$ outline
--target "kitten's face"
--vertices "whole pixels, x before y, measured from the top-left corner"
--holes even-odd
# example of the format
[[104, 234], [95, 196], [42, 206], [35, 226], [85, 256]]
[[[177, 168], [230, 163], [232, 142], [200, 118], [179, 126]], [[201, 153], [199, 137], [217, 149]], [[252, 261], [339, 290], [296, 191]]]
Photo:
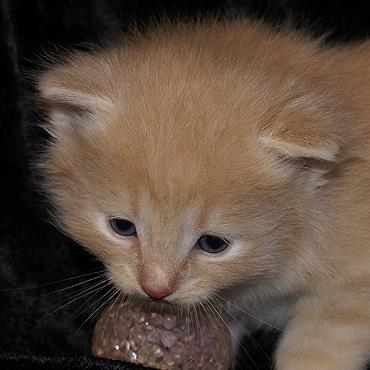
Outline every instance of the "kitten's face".
[[[260, 153], [256, 144], [245, 139], [233, 137], [238, 143], [231, 144], [229, 135], [223, 135], [220, 140], [214, 141], [214, 136], [190, 137], [189, 133], [179, 132], [181, 148], [169, 147], [167, 130], [155, 145], [142, 131], [135, 137], [118, 123], [91, 135], [88, 140], [83, 139], [68, 149], [65, 157], [57, 147], [54, 158], [60, 175], [57, 196], [61, 197], [58, 207], [63, 210], [62, 220], [70, 234], [102, 259], [115, 283], [125, 292], [145, 295], [143, 289], [157, 291], [167, 288], [174, 292], [166, 298], [182, 302], [206, 297], [213, 291], [257, 276], [276, 273], [276, 268], [280, 263], [279, 249], [291, 238], [295, 238], [298, 225], [295, 218], [299, 211], [291, 196], [294, 186], [289, 184], [285, 173], [272, 166], [273, 158]], [[226, 249], [207, 247], [209, 240], [198, 241], [203, 235], [218, 237], [227, 240]], [[131, 221], [135, 228], [130, 224], [115, 219]]]
[[[191, 69], [193, 61], [183, 64], [167, 62], [167, 66], [160, 60], [147, 64], [141, 59], [128, 65], [127, 60], [112, 64], [115, 59], [103, 55], [95, 58], [78, 56], [78, 63], [45, 75], [39, 87], [48, 102], [54, 142], [49, 148], [44, 164], [47, 170], [47, 185], [62, 225], [69, 234], [103, 260], [111, 279], [126, 293], [147, 296], [144, 291], [167, 295], [166, 300], [181, 303], [198, 301], [234, 284], [277, 279], [308, 252], [296, 247], [303, 241], [309, 227], [306, 216], [316, 204], [317, 176], [296, 164], [282, 162], [281, 158], [310, 156], [317, 160], [330, 161], [335, 155], [331, 142], [327, 141], [317, 149], [310, 141], [313, 129], [309, 122], [316, 114], [305, 107], [299, 99], [287, 105], [289, 80], [284, 88], [280, 81], [265, 81], [253, 74], [242, 77], [239, 70], [226, 69], [221, 72], [203, 62]], [[308, 149], [298, 142], [288, 143], [284, 135], [294, 140], [300, 133], [287, 130], [284, 124], [294, 125], [297, 119], [304, 125]], [[282, 136], [274, 138], [274, 130]], [[97, 62], [100, 66], [99, 74], [96, 69]]]

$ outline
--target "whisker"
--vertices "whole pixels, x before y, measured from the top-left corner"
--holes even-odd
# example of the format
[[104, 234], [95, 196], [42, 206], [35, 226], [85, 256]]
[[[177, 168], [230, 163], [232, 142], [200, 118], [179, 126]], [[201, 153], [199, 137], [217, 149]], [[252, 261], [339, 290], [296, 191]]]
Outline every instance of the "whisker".
[[[215, 312], [224, 324], [228, 329], [232, 337], [236, 339], [238, 344], [251, 362], [254, 368], [255, 368], [258, 370], [258, 366], [257, 365], [253, 359], [251, 355], [250, 355], [238, 336], [237, 336], [231, 328], [226, 321], [218, 311], [218, 310], [215, 309]], [[213, 308], [214, 307], [212, 302], [210, 300], [209, 302]], [[235, 364], [240, 367], [241, 368], [242, 368], [239, 363]], [[219, 306], [223, 308], [223, 305], [221, 305]], [[215, 304], [216, 303], [218, 302], [214, 300]]]
[[[116, 328], [117, 326], [118, 315], [122, 306], [122, 302], [123, 298], [124, 297], [122, 292], [120, 291], [115, 300], [114, 301], [113, 306], [116, 306], [116, 310], [115, 319], [113, 327], [114, 335], [117, 336]], [[120, 301], [119, 303], [117, 302]]]
[[[115, 322], [114, 327], [113, 325], [115, 335], [117, 336], [116, 330], [118, 317], [120, 311], [123, 307], [127, 307], [130, 306], [133, 296], [132, 294], [128, 294], [121, 291], [119, 291], [119, 293], [115, 301], [114, 305], [116, 305], [117, 304], [117, 306], [115, 317]], [[118, 301], [119, 300], [120, 301], [118, 305], [117, 303]]]
[[186, 306], [186, 321], [187, 331], [187, 335], [189, 338], [190, 330], [190, 310], [189, 306]]
[[38, 289], [38, 288], [56, 284], [72, 280], [79, 279], [79, 278], [95, 274], [102, 273], [106, 270], [105, 269], [99, 268], [99, 270], [92, 272], [79, 275], [71, 277], [64, 279], [58, 280], [40, 284], [32, 285], [34, 286], [29, 286], [13, 288], [6, 288], [0, 289], [0, 292], [5, 292], [9, 291], [9, 292], [21, 290], [27, 290]]
[[[215, 331], [218, 338], [222, 343], [224, 347], [229, 345], [226, 341], [225, 335], [221, 332], [221, 330], [217, 325], [216, 323], [217, 319], [214, 312], [213, 313], [214, 308], [209, 305], [209, 301], [207, 297], [205, 301], [206, 306], [208, 309], [205, 308], [202, 302], [200, 302], [200, 304], [204, 311], [206, 315], [207, 319], [208, 319]], [[212, 315], [213, 320], [210, 319], [212, 318], [208, 318], [209, 316], [208, 314]]]
[[91, 302], [101, 290], [105, 289], [109, 284], [94, 292], [92, 292], [92, 296], [91, 296], [88, 298], [86, 300], [74, 313], [78, 315], [76, 316], [80, 316], [84, 313], [89, 310], [91, 306], [92, 306], [101, 299], [101, 297], [94, 301], [95, 302], [91, 304]]
[[225, 299], [221, 296], [218, 294], [214, 292], [213, 294], [214, 296], [228, 304], [241, 312], [266, 325], [280, 332], [282, 332], [282, 329], [275, 326], [261, 319], [242, 309], [231, 302]]
[[81, 325], [77, 330], [74, 335], [75, 336], [81, 329], [96, 313], [101, 311], [115, 296], [115, 295], [119, 294], [120, 291], [115, 287], [113, 286], [100, 298], [99, 299], [103, 300], [108, 294], [109, 296], [109, 297], [103, 301], [103, 303], [98, 306], [87, 318]]
[[[214, 311], [217, 311], [217, 307], [215, 307], [211, 304], [210, 299], [207, 298], [207, 301], [215, 321], [217, 321], [218, 318], [215, 315]], [[237, 367], [243, 370], [243, 368], [237, 360], [238, 359], [234, 358], [232, 360]], [[225, 338], [220, 332], [220, 330], [217, 326], [216, 324], [215, 324], [217, 332], [221, 334], [218, 335], [221, 336], [222, 336], [224, 345], [231, 345], [225, 343]], [[231, 335], [231, 328], [227, 327], [227, 328]], [[243, 350], [246, 351], [248, 351], [244, 348], [243, 346]], [[221, 306], [220, 306], [222, 311], [223, 307]], [[240, 346], [240, 341], [238, 341], [238, 342]], [[215, 303], [217, 303], [216, 301]]]
[[193, 322], [195, 326], [194, 329], [195, 336], [196, 336], [198, 332], [198, 336], [200, 336], [200, 326], [198, 314], [196, 304], [195, 306], [193, 299], [192, 302], [192, 309], [194, 313], [194, 318], [195, 320]]
[[[266, 352], [258, 342], [251, 336], [249, 336], [249, 338], [253, 343], [255, 347], [259, 353], [267, 362], [267, 364], [271, 364], [271, 359]], [[238, 322], [238, 319], [228, 310], [226, 306], [219, 302], [219, 304], [221, 304], [224, 310], [234, 321], [234, 322]], [[215, 298], [217, 302], [217, 297], [215, 297]]]
[[[209, 298], [207, 298], [206, 301], [208, 308], [209, 306], [209, 311], [214, 319], [215, 322], [219, 321], [219, 317], [220, 315], [218, 312], [216, 307], [214, 306]], [[219, 337], [223, 338], [224, 341], [225, 339], [216, 323], [214, 323], [214, 326], [217, 332]], [[228, 325], [226, 325], [229, 332], [231, 335], [231, 330]], [[226, 344], [223, 340], [224, 345], [226, 345]], [[238, 363], [237, 365], [240, 367], [240, 366]]]
[[[211, 314], [215, 321], [213, 321], [209, 320], [212, 325], [214, 328], [219, 338], [224, 344], [226, 346], [225, 338], [222, 334], [219, 327], [215, 324], [216, 318], [215, 313], [212, 311], [214, 311], [214, 307], [211, 306], [209, 302], [209, 301], [208, 297], [205, 302], [209, 310], [207, 312], [205, 308], [204, 309], [207, 314], [208, 312]], [[202, 307], [204, 307], [202, 303], [200, 303]]]
[[[195, 310], [197, 314], [198, 320], [197, 318], [198, 328], [199, 337], [201, 337], [201, 322], [202, 318], [201, 314], [200, 307], [199, 305], [195, 305]], [[198, 314], [198, 308], [200, 312]]]
[[64, 304], [60, 307], [56, 309], [50, 313], [41, 318], [41, 319], [45, 319], [51, 316], [60, 310], [66, 307], [76, 301], [97, 290], [101, 290], [103, 289], [111, 283], [107, 282], [102, 282], [106, 284], [101, 287], [99, 287], [94, 290], [87, 293], [85, 292], [81, 295], [75, 298]]
[[50, 295], [58, 293], [63, 291], [70, 290], [76, 288], [76, 287], [87, 283], [91, 281], [94, 281], [101, 278], [103, 275], [104, 277], [104, 273], [102, 273], [99, 275], [94, 277], [78, 283], [74, 284], [70, 286], [66, 287], [53, 291], [43, 294], [42, 297], [50, 296]]
[[[97, 287], [108, 282], [108, 278], [105, 278], [104, 280], [96, 282], [96, 283], [87, 288], [83, 288], [76, 292], [67, 292], [70, 293], [64, 296], [64, 300], [68, 299], [74, 301], [74, 298], [77, 298], [78, 300], [78, 296], [81, 296], [81, 298], [88, 294], [89, 293]], [[54, 307], [59, 306], [59, 303], [52, 306], [46, 307], [45, 310], [49, 310], [53, 308]]]

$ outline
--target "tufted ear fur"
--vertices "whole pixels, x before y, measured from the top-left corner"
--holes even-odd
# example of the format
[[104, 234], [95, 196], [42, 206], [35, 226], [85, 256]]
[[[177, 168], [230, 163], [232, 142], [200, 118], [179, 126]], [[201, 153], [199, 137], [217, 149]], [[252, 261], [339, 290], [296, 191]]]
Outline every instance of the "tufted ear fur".
[[58, 69], [47, 72], [40, 77], [38, 81], [37, 86], [39, 93], [39, 106], [42, 111], [46, 113], [48, 122], [44, 128], [54, 137], [58, 137], [87, 130], [91, 127], [91, 121], [108, 112], [112, 110], [113, 104], [111, 100], [106, 96], [98, 91], [95, 91], [86, 84], [81, 83], [81, 76], [74, 79], [69, 70]]
[[322, 162], [336, 162], [341, 156], [342, 151], [341, 146], [329, 140], [318, 140], [315, 142], [309, 143], [305, 143], [301, 140], [297, 141], [286, 141], [286, 138], [282, 137], [276, 137], [272, 135], [260, 136], [260, 141], [262, 145], [283, 157], [297, 161], [302, 160], [307, 160]]
[[336, 173], [340, 163], [344, 160], [345, 150], [345, 136], [342, 123], [343, 117], [334, 113], [330, 115], [326, 114], [327, 110], [312, 110], [309, 108], [295, 105], [293, 110], [288, 108], [281, 112], [274, 124], [269, 127], [260, 134], [259, 141], [261, 145], [279, 158], [283, 162], [287, 162], [297, 168], [303, 169], [314, 175], [315, 180], [319, 186], [326, 183], [332, 174]]

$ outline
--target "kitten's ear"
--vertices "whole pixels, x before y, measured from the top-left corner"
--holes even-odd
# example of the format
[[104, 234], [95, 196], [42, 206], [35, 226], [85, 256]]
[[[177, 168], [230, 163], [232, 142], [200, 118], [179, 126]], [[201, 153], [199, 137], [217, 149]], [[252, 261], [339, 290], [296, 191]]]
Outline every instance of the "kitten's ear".
[[343, 126], [335, 116], [325, 117], [324, 113], [312, 116], [306, 113], [303, 109], [298, 112], [290, 110], [286, 114], [282, 114], [278, 117], [279, 121], [267, 128], [260, 134], [259, 139], [260, 144], [277, 158], [281, 163], [285, 163], [289, 165], [293, 168], [304, 170], [316, 184], [321, 186], [326, 183], [334, 174], [338, 174], [338, 169], [346, 154], [345, 150]]
[[285, 157], [294, 161], [304, 160], [309, 161], [307, 160], [332, 163], [340, 159], [342, 155], [342, 146], [330, 140], [325, 140], [324, 138], [312, 139], [312, 141], [299, 139], [295, 140], [291, 138], [276, 137], [272, 135], [262, 135], [259, 140], [262, 145], [273, 152], [282, 157]]
[[332, 109], [332, 105], [323, 98], [307, 95], [295, 99], [282, 108], [272, 121], [261, 127], [259, 142], [264, 146], [281, 157], [295, 161], [306, 160], [329, 163], [335, 163], [343, 159], [346, 136], [346, 117], [340, 112], [336, 112]]
[[52, 136], [57, 137], [73, 133], [80, 132], [91, 127], [92, 121], [101, 115], [112, 110], [113, 104], [111, 100], [97, 91], [93, 91], [82, 84], [81, 81], [71, 79], [71, 75], [62, 71], [48, 71], [38, 79], [37, 86], [39, 93], [39, 106], [42, 111], [46, 113], [48, 120], [45, 128]]
[[330, 181], [333, 177], [337, 175], [340, 163], [343, 159], [343, 150], [341, 146], [332, 141], [323, 139], [311, 142], [302, 142], [302, 140], [294, 141], [286, 141], [282, 138], [270, 136], [262, 136], [260, 139], [261, 144], [271, 152], [276, 155], [280, 163], [288, 165], [292, 168], [296, 169], [307, 175], [314, 188], [322, 187]]

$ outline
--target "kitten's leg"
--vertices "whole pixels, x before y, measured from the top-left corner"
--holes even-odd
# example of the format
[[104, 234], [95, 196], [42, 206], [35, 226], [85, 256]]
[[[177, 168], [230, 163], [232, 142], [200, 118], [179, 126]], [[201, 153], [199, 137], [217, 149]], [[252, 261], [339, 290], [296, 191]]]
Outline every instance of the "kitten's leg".
[[313, 297], [302, 299], [297, 306], [296, 314], [289, 322], [277, 350], [276, 357], [277, 370], [361, 370], [366, 368], [366, 363], [370, 356], [370, 304], [369, 289], [360, 289], [353, 288], [352, 292], [341, 293], [335, 296]]

